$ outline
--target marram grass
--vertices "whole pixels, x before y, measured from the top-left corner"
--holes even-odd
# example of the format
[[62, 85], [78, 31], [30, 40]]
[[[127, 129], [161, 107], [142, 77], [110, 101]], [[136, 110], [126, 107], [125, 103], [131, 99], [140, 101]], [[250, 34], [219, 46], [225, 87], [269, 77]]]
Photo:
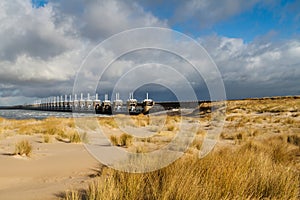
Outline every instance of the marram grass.
[[[124, 199], [188, 199], [192, 200], [205, 199], [299, 199], [299, 193], [300, 180], [299, 172], [289, 163], [289, 159], [282, 159], [276, 160], [274, 153], [280, 147], [274, 146], [264, 147], [262, 143], [247, 143], [235, 149], [225, 147], [213, 152], [203, 159], [199, 159], [195, 156], [190, 155], [186, 155], [179, 160], [165, 168], [152, 172], [139, 174], [127, 173], [107, 168], [103, 169], [101, 175], [88, 185], [88, 186], [81, 194], [79, 191], [74, 199]], [[66, 199], [70, 199], [69, 193]], [[283, 152], [284, 146], [281, 147]], [[285, 152], [287, 157], [288, 152]], [[280, 155], [285, 157], [285, 154]]]
[[32, 146], [29, 142], [28, 140], [22, 140], [18, 142], [17, 142], [15, 146], [15, 154], [18, 155], [25, 156], [23, 155], [28, 156], [31, 154], [32, 150]]

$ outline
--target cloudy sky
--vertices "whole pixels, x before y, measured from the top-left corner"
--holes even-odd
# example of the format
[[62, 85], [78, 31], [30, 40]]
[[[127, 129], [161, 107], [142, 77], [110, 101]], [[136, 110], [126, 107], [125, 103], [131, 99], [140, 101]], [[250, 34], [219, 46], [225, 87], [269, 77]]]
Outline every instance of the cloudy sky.
[[[233, 0], [204, 0], [176, 1], [147, 0], [135, 1], [97, 0], [93, 1], [85, 0], [48, 0], [0, 0], [0, 105], [9, 105], [29, 103], [38, 98], [72, 93], [77, 74], [82, 72], [88, 80], [100, 80], [94, 70], [103, 71], [101, 63], [91, 70], [83, 72], [81, 67], [84, 60], [95, 47], [113, 35], [129, 29], [145, 27], [161, 27], [175, 30], [185, 34], [202, 45], [218, 68], [225, 86], [227, 99], [287, 95], [300, 95], [300, 1], [294, 0], [251, 0], [247, 1]], [[198, 78], [193, 76], [194, 72], [190, 67], [176, 56], [161, 51], [149, 52], [145, 49], [119, 58], [105, 73], [106, 77], [101, 77], [98, 87], [99, 91], [109, 92], [122, 76], [135, 66], [154, 62], [149, 57], [155, 57], [156, 65], [144, 67], [149, 71], [142, 75], [160, 85], [162, 80], [168, 80], [179, 87], [182, 83], [175, 74], [168, 78], [162, 77], [168, 75], [162, 71], [167, 69], [156, 64], [180, 65], [176, 70], [180, 72], [187, 71], [186, 77], [191, 84], [199, 99], [208, 99], [206, 77]], [[115, 52], [103, 47], [101, 55], [105, 55], [106, 59], [115, 57]], [[156, 89], [158, 94], [166, 94], [162, 100], [168, 100], [168, 93], [161, 92], [159, 87], [148, 88], [153, 93]], [[132, 44], [132, 41], [123, 41], [123, 43], [118, 43], [119, 47]], [[135, 81], [134, 72], [126, 80]], [[153, 71], [160, 67], [162, 73]], [[139, 67], [135, 73], [142, 74]], [[190, 45], [185, 43], [185, 49]], [[155, 38], [160, 38], [159, 33]]]

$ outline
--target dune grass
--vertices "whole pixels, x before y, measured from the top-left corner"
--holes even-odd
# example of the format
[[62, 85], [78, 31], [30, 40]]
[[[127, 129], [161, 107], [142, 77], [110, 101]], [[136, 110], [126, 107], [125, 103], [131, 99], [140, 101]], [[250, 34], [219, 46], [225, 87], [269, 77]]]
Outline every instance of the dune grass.
[[[209, 122], [212, 118], [210, 113], [201, 114], [201, 118], [194, 118], [189, 120], [199, 120], [200, 126], [193, 141], [183, 157], [167, 167], [153, 172], [141, 174], [134, 174], [122, 172], [105, 167], [101, 174], [82, 190], [71, 190], [66, 193], [65, 199], [299, 199], [300, 195], [300, 114], [300, 98], [267, 98], [261, 99], [238, 101], [228, 101], [226, 113], [227, 117], [220, 137], [221, 143], [215, 150], [203, 159], [199, 159], [197, 155], [201, 147], [206, 131], [212, 128]], [[178, 130], [182, 119], [180, 116], [122, 116], [115, 117], [98, 117], [95, 123], [90, 123], [92, 119], [78, 119], [85, 131], [97, 132], [99, 125], [108, 131], [107, 137], [111, 140], [112, 144], [138, 153], [145, 153], [160, 148], [171, 141]], [[50, 118], [43, 120], [9, 120], [0, 118], [0, 134], [3, 135], [11, 133], [15, 133], [28, 135], [39, 134], [45, 143], [50, 142], [52, 138], [68, 143], [79, 143], [85, 140], [83, 135], [78, 133], [73, 119], [64, 119]], [[130, 126], [134, 128], [144, 128], [153, 133], [149, 138], [138, 138], [122, 132], [119, 126]], [[21, 148], [15, 154], [26, 155], [24, 151], [25, 147], [31, 146], [30, 154], [32, 147], [28, 141], [17, 145]]]
[[[199, 120], [201, 126], [189, 148], [183, 157], [165, 168], [152, 172], [140, 174], [127, 173], [104, 167], [101, 174], [90, 183], [84, 189], [73, 192], [74, 199], [299, 199], [300, 195], [300, 123], [299, 114], [300, 102], [299, 98], [268, 98], [260, 99], [228, 102], [226, 111], [227, 117], [220, 138], [222, 142], [215, 150], [202, 159], [197, 156], [202, 144], [206, 131], [210, 129], [211, 113], [202, 114]], [[150, 138], [133, 139], [133, 144], [138, 143], [135, 147], [138, 154], [148, 152], [148, 144], [159, 146], [168, 138], [168, 143], [176, 131], [181, 118], [170, 116], [164, 117], [160, 116], [151, 118], [149, 122], [139, 116], [134, 118], [136, 127], [149, 126], [149, 131], [156, 133]], [[154, 122], [163, 125], [162, 127], [152, 126]], [[116, 145], [119, 138], [114, 136]], [[66, 198], [72, 199], [67, 193]]]
[[118, 137], [114, 135], [111, 135], [110, 138], [112, 145], [117, 146], [124, 147], [128, 147], [132, 144], [133, 138], [131, 135], [124, 133], [123, 133]]
[[18, 142], [15, 145], [15, 150], [14, 154], [17, 155], [26, 156], [30, 156], [30, 155], [32, 151], [32, 145], [30, 144], [28, 140], [22, 140]]
[[43, 134], [43, 139], [44, 143], [50, 143], [51, 141], [51, 136], [45, 134], [44, 136]]
[[299, 147], [300, 149], [300, 135], [298, 134], [299, 135], [295, 134], [290, 134], [292, 135], [288, 135], [287, 138], [287, 142], [295, 145]]
[[[202, 160], [192, 155], [186, 155], [179, 160], [165, 168], [150, 173], [136, 174], [122, 172], [108, 168], [102, 171], [101, 175], [88, 185], [87, 189], [82, 192], [78, 192], [74, 199], [196, 199], [298, 199], [299, 195], [300, 178], [299, 173], [291, 164], [289, 155], [286, 149], [286, 144], [282, 145], [273, 140], [273, 143], [266, 147], [262, 142], [250, 142], [236, 148], [222, 148], [210, 154]], [[71, 199], [68, 194], [66, 199]]]
[[2, 133], [6, 133], [11, 135], [16, 133], [22, 135], [33, 135], [37, 134], [42, 135], [42, 139], [45, 144], [51, 142], [52, 136], [59, 141], [74, 143], [79, 143], [87, 141], [87, 135], [83, 134], [79, 135], [77, 130], [73, 119], [65, 118], [57, 118], [52, 117], [42, 120], [29, 119], [25, 120], [16, 120], [10, 119], [12, 120], [3, 119], [1, 124], [0, 131]]

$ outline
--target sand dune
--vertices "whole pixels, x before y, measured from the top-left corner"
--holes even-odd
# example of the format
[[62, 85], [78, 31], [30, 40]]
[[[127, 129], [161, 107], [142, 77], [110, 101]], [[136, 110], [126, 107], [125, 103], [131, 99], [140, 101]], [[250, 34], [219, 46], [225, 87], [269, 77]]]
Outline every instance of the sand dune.
[[[0, 118], [0, 199], [57, 199], [64, 198], [67, 190], [76, 191], [87, 188], [94, 179], [90, 177], [97, 177], [100, 163], [89, 154], [82, 143], [76, 143], [84, 140], [77, 137], [76, 127], [72, 119], [63, 119], [51, 118], [43, 120], [8, 120]], [[212, 116], [209, 110], [213, 107], [226, 114], [222, 131], [219, 135], [219, 142], [214, 150], [235, 149], [250, 147], [249, 153], [257, 148], [263, 153], [276, 159], [270, 161], [272, 166], [277, 166], [279, 175], [282, 171], [292, 176], [295, 170], [299, 175], [300, 165], [300, 134], [300, 97], [289, 97], [287, 98], [272, 98], [248, 100], [226, 101], [227, 106], [226, 110], [220, 110], [217, 103], [206, 105], [208, 109], [197, 109], [190, 115], [184, 117], [189, 124], [184, 124], [193, 132], [191, 125], [199, 126], [199, 130], [195, 129], [195, 138], [186, 153], [192, 155], [200, 151], [204, 136], [208, 131], [213, 129]], [[144, 116], [135, 116], [130, 119], [126, 116], [119, 116], [117, 121], [109, 117], [92, 119], [88, 118], [79, 119], [80, 130], [87, 133], [87, 137], [91, 136], [98, 131], [98, 123], [102, 125], [102, 129], [107, 138], [116, 137], [119, 141], [124, 131], [134, 132], [136, 136], [147, 135], [141, 131], [139, 135], [136, 130], [148, 131], [151, 137], [144, 138], [134, 137], [128, 137], [128, 144], [122, 145], [118, 144], [119, 148], [124, 148], [131, 152], [149, 152], [161, 148], [170, 142], [179, 128], [182, 119], [178, 116], [166, 116], [158, 114], [152, 117]], [[24, 139], [30, 142], [33, 149], [29, 157], [14, 155], [16, 143]], [[263, 174], [266, 180], [273, 180], [267, 174]], [[45, 135], [51, 139], [49, 143], [45, 141]], [[123, 182], [116, 186], [123, 190]], [[275, 190], [276, 194], [285, 191]], [[290, 195], [295, 196], [292, 190]], [[286, 188], [292, 188], [288, 184]], [[122, 131], [120, 126], [124, 126]], [[108, 143], [107, 148], [111, 148]], [[295, 184], [291, 180], [290, 184]], [[92, 141], [91, 137], [87, 139]], [[163, 123], [160, 127], [159, 123]]]
[[[68, 144], [60, 142], [56, 142], [48, 144], [40, 143], [40, 137], [35, 135], [36, 136], [16, 136], [0, 141], [1, 148], [0, 149], [0, 199], [57, 199], [61, 194], [59, 193], [71, 188], [78, 188], [93, 174], [97, 172], [93, 171], [100, 165], [85, 149], [82, 144]], [[7, 152], [13, 152], [13, 148], [14, 142], [24, 137], [30, 140], [34, 147], [34, 152], [30, 158], [19, 156], [12, 156]]]

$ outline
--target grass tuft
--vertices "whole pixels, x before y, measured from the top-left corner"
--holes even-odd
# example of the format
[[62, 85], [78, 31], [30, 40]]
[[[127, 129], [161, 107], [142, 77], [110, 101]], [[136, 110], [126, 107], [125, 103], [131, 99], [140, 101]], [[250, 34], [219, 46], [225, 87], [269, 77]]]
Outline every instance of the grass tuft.
[[112, 145], [117, 146], [118, 146], [118, 139], [115, 135], [112, 135], [111, 134], [110, 139], [112, 143]]
[[288, 136], [287, 137], [287, 142], [297, 146], [300, 147], [300, 136], [294, 135], [290, 135]]
[[132, 144], [133, 137], [131, 135], [124, 133], [120, 136], [119, 144], [120, 146], [124, 146], [127, 147]]
[[75, 190], [70, 190], [72, 191], [67, 191], [65, 195], [65, 199], [68, 200], [80, 200], [81, 199], [80, 194], [79, 192]]
[[82, 141], [80, 135], [76, 132], [74, 131], [70, 133], [69, 132], [68, 137], [71, 143], [80, 143]]
[[50, 141], [50, 136], [48, 135], [44, 135], [43, 137], [44, 143], [49, 143]]
[[116, 135], [111, 135], [110, 138], [112, 145], [117, 146], [125, 147], [129, 147], [132, 143], [133, 141], [133, 137], [130, 135], [126, 133], [123, 133], [120, 137], [114, 136]]
[[15, 148], [15, 155], [28, 156], [31, 154], [32, 150], [32, 145], [27, 141], [29, 140], [21, 140], [23, 141], [18, 141], [20, 142], [16, 143]]
[[[298, 199], [299, 195], [300, 175], [296, 170], [292, 170], [286, 160], [274, 160], [274, 151], [277, 151], [278, 147], [273, 145], [266, 147], [261, 143], [255, 143], [251, 142], [243, 145], [236, 149], [227, 148], [223, 148], [210, 154], [204, 158], [200, 159], [190, 156], [185, 156], [167, 167], [152, 172], [140, 174], [128, 173], [106, 168], [106, 173], [102, 175], [89, 185], [82, 199], [184, 199], [266, 199]], [[282, 146], [282, 150], [286, 149]]]

